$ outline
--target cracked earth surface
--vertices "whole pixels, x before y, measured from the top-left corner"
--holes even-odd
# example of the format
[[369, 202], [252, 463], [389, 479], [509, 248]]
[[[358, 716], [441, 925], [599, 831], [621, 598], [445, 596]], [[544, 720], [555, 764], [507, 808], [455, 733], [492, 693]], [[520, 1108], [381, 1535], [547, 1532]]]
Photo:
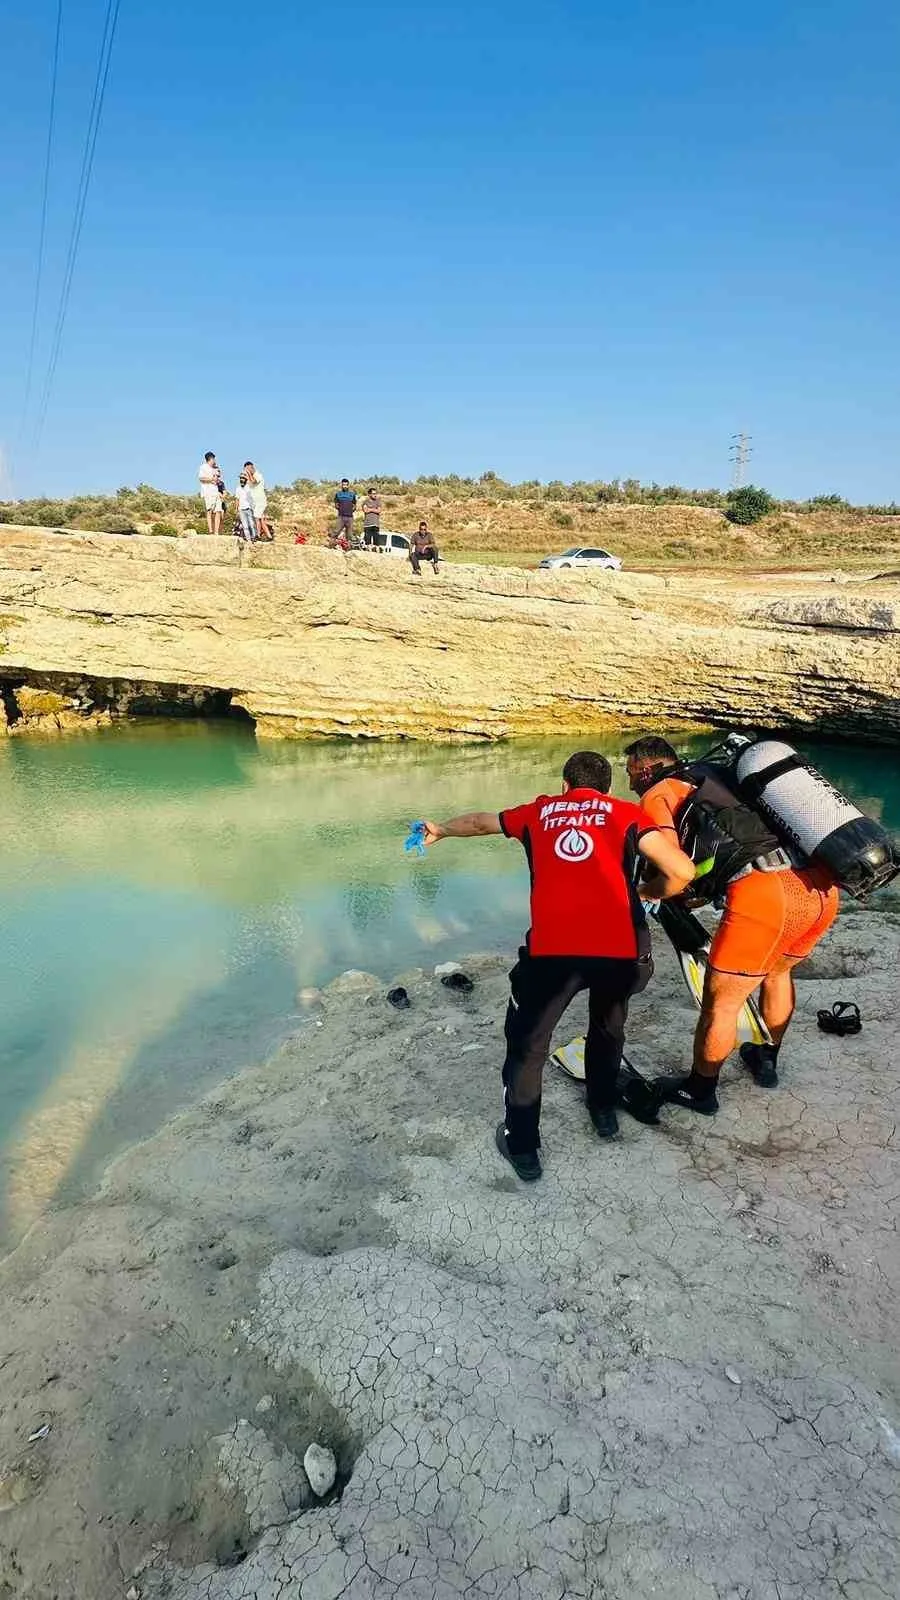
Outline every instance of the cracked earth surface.
[[[547, 1069], [544, 1180], [521, 1187], [492, 1151], [506, 964], [487, 956], [470, 964], [477, 991], [461, 1002], [424, 973], [404, 975], [413, 1007], [393, 1013], [376, 981], [347, 975], [325, 992], [309, 1027], [267, 1065], [236, 1080], [111, 1169], [101, 1195], [42, 1226], [5, 1266], [5, 1304], [18, 1303], [0, 1346], [0, 1385], [16, 1402], [0, 1423], [0, 1493], [15, 1501], [0, 1522], [0, 1595], [102, 1600], [135, 1586], [143, 1600], [419, 1600], [449, 1596], [507, 1600], [887, 1600], [900, 1588], [900, 1374], [896, 1355], [898, 1166], [893, 1118], [899, 1069], [894, 1039], [900, 923], [850, 911], [809, 967], [779, 1091], [767, 1094], [728, 1071], [716, 1120], [667, 1111], [657, 1131], [625, 1119], [618, 1145], [596, 1143], [575, 1085]], [[693, 1014], [664, 949], [656, 982], [634, 1007], [630, 1054], [647, 1071], [686, 1064]], [[815, 1008], [846, 996], [859, 999], [867, 1025], [859, 1038], [838, 1042], [815, 1031]], [[335, 1448], [338, 1488], [315, 1504], [299, 1463], [313, 1437]], [[44, 1455], [21, 1450], [23, 1422], [53, 1413]]]

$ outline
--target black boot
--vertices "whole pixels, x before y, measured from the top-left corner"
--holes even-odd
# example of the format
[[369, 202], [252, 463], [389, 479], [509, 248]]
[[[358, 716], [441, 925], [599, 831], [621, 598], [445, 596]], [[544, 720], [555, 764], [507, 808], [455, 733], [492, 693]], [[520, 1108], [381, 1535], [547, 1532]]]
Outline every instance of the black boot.
[[588, 1106], [589, 1114], [594, 1128], [599, 1138], [606, 1140], [611, 1140], [617, 1138], [619, 1134], [619, 1126], [615, 1109], [610, 1107], [606, 1108]]
[[677, 1076], [658, 1076], [651, 1083], [659, 1096], [660, 1102], [679, 1106], [705, 1116], [715, 1115], [719, 1108], [716, 1092], [717, 1079], [705, 1079], [698, 1075], [691, 1073]]
[[742, 1063], [750, 1072], [758, 1086], [764, 1088], [773, 1088], [778, 1085], [777, 1060], [778, 1046], [752, 1043], [745, 1043], [740, 1046], [740, 1058]]
[[520, 1178], [526, 1182], [534, 1181], [542, 1177], [542, 1168], [540, 1158], [537, 1150], [514, 1152], [509, 1149], [509, 1135], [505, 1122], [500, 1122], [496, 1128], [495, 1141], [498, 1151], [509, 1163]]

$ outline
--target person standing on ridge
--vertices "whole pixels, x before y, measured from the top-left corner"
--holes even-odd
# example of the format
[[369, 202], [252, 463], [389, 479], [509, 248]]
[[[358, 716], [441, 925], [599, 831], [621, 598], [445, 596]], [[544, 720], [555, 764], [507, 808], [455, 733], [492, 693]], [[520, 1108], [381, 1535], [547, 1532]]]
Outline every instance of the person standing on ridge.
[[222, 521], [224, 482], [214, 452], [207, 451], [198, 471], [198, 479], [200, 483], [200, 491], [205, 509], [209, 534], [216, 535], [220, 534]]
[[344, 534], [348, 539], [352, 536], [354, 516], [357, 504], [357, 495], [350, 487], [348, 479], [343, 478], [339, 489], [334, 496], [334, 504], [338, 518], [338, 535]]
[[505, 1021], [506, 1056], [502, 1071], [506, 1114], [496, 1131], [497, 1149], [525, 1182], [541, 1177], [539, 1130], [543, 1071], [553, 1031], [576, 994], [588, 989], [589, 1024], [585, 1045], [586, 1100], [595, 1131], [603, 1140], [617, 1136], [618, 1124], [614, 1107], [629, 998], [646, 986], [652, 973], [649, 932], [635, 880], [639, 856], [649, 861], [655, 871], [642, 892], [663, 899], [681, 892], [694, 877], [694, 866], [670, 835], [661, 833], [637, 805], [610, 796], [611, 767], [604, 755], [579, 751], [568, 759], [562, 772], [562, 791], [501, 812], [466, 813], [443, 823], [425, 821], [423, 843], [429, 847], [444, 839], [502, 834], [523, 844], [531, 870], [531, 926], [510, 977], [511, 996]]
[[[663, 1100], [709, 1116], [718, 1110], [717, 1088], [720, 1070], [736, 1045], [740, 1008], [758, 986], [760, 993], [760, 1010], [773, 1044], [741, 1044], [740, 1059], [760, 1087], [776, 1088], [778, 1053], [796, 1005], [792, 969], [809, 954], [832, 925], [839, 910], [839, 892], [825, 867], [795, 868], [783, 848], [767, 849], [729, 881], [725, 895], [725, 910], [710, 949], [690, 1074], [656, 1078], [654, 1085]], [[665, 838], [679, 839], [679, 813], [696, 788], [671, 745], [661, 737], [643, 736], [626, 747], [626, 768], [631, 789], [640, 797], [641, 808]]]
[[363, 509], [364, 546], [374, 546], [377, 542], [375, 536], [380, 530], [381, 501], [377, 492], [370, 487], [363, 502]]
[[247, 478], [251, 491], [252, 506], [260, 540], [270, 541], [273, 537], [271, 526], [266, 516], [267, 498], [264, 478], [252, 461], [246, 461], [243, 470]]
[[253, 504], [253, 493], [252, 486], [246, 473], [242, 472], [239, 477], [238, 485], [235, 491], [237, 509], [242, 538], [249, 542], [258, 542], [258, 532]]

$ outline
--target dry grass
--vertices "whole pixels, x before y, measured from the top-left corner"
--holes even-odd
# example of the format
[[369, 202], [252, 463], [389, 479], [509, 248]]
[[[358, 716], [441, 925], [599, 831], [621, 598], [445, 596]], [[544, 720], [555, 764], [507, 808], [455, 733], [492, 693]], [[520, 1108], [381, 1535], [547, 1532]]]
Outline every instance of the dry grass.
[[[853, 511], [777, 512], [749, 528], [734, 527], [717, 510], [676, 504], [611, 506], [571, 501], [547, 503], [495, 499], [488, 496], [455, 501], [420, 491], [383, 496], [383, 525], [408, 533], [425, 517], [447, 559], [535, 567], [542, 557], [578, 544], [604, 547], [621, 557], [628, 567], [740, 566], [748, 568], [842, 566], [900, 563], [900, 518]], [[330, 504], [325, 494], [301, 495], [281, 494], [282, 523], [302, 525], [315, 536], [330, 526]]]
[[[595, 498], [576, 498], [560, 484], [551, 497], [541, 489], [471, 486], [454, 494], [451, 487], [417, 483], [382, 490], [383, 526], [411, 533], [421, 519], [426, 518], [446, 559], [534, 567], [543, 556], [580, 544], [609, 548], [630, 568], [704, 567], [785, 568], [900, 566], [900, 518], [845, 506], [803, 510], [780, 508], [749, 529], [729, 525], [720, 510], [696, 504], [602, 503]], [[36, 501], [26, 505], [0, 507], [0, 521], [23, 521], [52, 526], [149, 533], [205, 531], [199, 496], [173, 496], [143, 485], [110, 497], [83, 497], [66, 502]], [[334, 524], [333, 488], [326, 485], [301, 485], [271, 491], [270, 512], [285, 539], [302, 527], [318, 543]]]

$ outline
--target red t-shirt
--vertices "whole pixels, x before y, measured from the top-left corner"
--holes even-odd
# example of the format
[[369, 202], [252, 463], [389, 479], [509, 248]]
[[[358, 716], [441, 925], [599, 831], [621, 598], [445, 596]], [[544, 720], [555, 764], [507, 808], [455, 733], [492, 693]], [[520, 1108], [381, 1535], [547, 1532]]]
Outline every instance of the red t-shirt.
[[531, 926], [526, 943], [531, 955], [593, 956], [632, 959], [638, 955], [638, 931], [646, 926], [643, 908], [634, 886], [637, 839], [657, 825], [634, 804], [583, 787], [558, 796], [541, 796], [532, 802], [499, 813], [502, 832], [524, 844], [531, 872]]

